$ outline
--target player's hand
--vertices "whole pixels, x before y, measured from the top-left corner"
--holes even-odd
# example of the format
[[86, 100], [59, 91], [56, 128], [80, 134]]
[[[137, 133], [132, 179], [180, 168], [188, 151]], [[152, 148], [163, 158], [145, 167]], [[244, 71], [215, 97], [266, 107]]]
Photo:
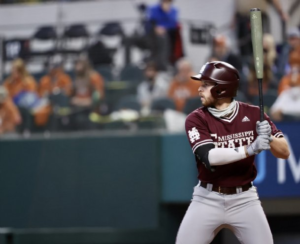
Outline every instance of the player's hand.
[[246, 150], [247, 150], [248, 155], [251, 156], [259, 153], [264, 150], [269, 150], [270, 148], [270, 136], [268, 135], [259, 135], [253, 143], [248, 146]]
[[262, 121], [263, 122], [257, 121], [256, 124], [256, 131], [258, 135], [267, 135], [271, 136], [271, 127], [268, 121], [266, 120]]

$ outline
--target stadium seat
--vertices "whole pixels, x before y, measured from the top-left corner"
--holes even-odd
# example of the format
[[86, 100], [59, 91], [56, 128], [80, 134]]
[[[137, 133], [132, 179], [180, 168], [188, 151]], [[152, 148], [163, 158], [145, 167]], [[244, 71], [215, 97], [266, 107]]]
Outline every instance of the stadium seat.
[[99, 65], [101, 66], [96, 66], [95, 69], [98, 73], [99, 72], [106, 82], [112, 81], [114, 80], [114, 76], [112, 72], [112, 68], [108, 65]]
[[185, 114], [189, 114], [190, 113], [196, 109], [202, 106], [202, 105], [201, 101], [199, 97], [195, 97], [187, 99], [185, 105], [183, 109], [183, 111]]
[[103, 35], [110, 36], [121, 35], [121, 37], [124, 33], [123, 29], [119, 22], [107, 22], [101, 27], [98, 33], [98, 34]]
[[159, 98], [161, 99], [157, 99], [152, 102], [151, 109], [153, 111], [160, 111], [162, 112], [166, 110], [166, 109], [170, 109], [175, 110], [175, 104], [173, 100], [168, 98]]
[[70, 103], [69, 97], [68, 97], [61, 92], [57, 94], [51, 94], [49, 97], [49, 99], [52, 105], [60, 107], [69, 107]]
[[77, 25], [72, 25], [67, 27], [64, 32], [62, 47], [62, 52], [65, 53], [79, 53], [87, 49], [88, 46], [89, 34], [85, 26], [81, 24], [75, 24]]
[[133, 83], [137, 83], [135, 84], [142, 82], [144, 79], [144, 75], [143, 70], [136, 66], [130, 65], [126, 65], [128, 66], [124, 66], [120, 73], [120, 80], [125, 81], [126, 81]]
[[[263, 93], [263, 100], [266, 114], [267, 112], [268, 114], [269, 110], [276, 100], [278, 96], [277, 90], [273, 89], [269, 89], [264, 95]], [[255, 96], [254, 98], [253, 96], [252, 103], [255, 105], [259, 105], [259, 96]]]
[[131, 96], [126, 96], [121, 98], [116, 105], [115, 110], [128, 109], [137, 110], [135, 111], [140, 111], [141, 107], [138, 101], [137, 100], [136, 96], [135, 96], [129, 95]]
[[52, 26], [43, 26], [39, 28], [38, 28], [34, 35], [33, 36], [30, 42], [30, 49], [31, 55], [49, 55], [54, 54], [55, 50], [56, 50], [57, 34], [55, 28]]
[[33, 73], [32, 75], [37, 83], [39, 83], [41, 78], [45, 75], [47, 74], [44, 72], [39, 72], [37, 73]]

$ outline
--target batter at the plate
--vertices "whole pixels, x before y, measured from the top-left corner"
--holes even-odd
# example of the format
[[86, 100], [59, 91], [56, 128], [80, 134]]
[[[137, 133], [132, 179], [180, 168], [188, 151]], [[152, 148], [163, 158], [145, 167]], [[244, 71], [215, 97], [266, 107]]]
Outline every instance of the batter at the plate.
[[255, 187], [252, 183], [258, 173], [254, 164], [255, 155], [264, 150], [270, 150], [275, 157], [287, 159], [289, 155], [288, 145], [282, 133], [265, 114], [264, 122], [259, 122], [260, 118], [259, 107], [250, 105], [234, 100], [239, 84], [239, 75], [237, 70], [228, 63], [217, 61], [205, 64], [201, 69], [199, 74], [191, 78], [199, 81], [199, 93], [203, 106], [190, 113], [186, 120], [186, 133], [197, 163], [199, 183], [194, 189], [193, 198], [179, 229], [176, 240], [176, 244], [205, 244], [211, 242], [220, 229], [225, 228], [231, 229], [242, 244], [269, 244], [273, 243], [272, 235]]

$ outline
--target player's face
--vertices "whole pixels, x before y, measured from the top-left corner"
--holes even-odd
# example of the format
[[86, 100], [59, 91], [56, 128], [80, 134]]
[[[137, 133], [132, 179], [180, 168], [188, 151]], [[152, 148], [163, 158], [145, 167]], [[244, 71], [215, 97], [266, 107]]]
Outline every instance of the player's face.
[[208, 107], [214, 106], [215, 100], [212, 96], [210, 91], [214, 86], [215, 84], [211, 82], [204, 81], [200, 81], [201, 83], [200, 87], [198, 89], [199, 95], [203, 106]]

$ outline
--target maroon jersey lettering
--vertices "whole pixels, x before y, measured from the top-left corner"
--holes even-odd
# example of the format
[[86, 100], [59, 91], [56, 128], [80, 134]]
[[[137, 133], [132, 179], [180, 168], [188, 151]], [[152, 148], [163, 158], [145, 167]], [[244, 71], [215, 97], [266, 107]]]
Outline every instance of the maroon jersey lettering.
[[[187, 116], [185, 127], [187, 135], [193, 152], [199, 147], [206, 144], [211, 143], [215, 144], [215, 147], [230, 148], [235, 148], [251, 144], [257, 138], [256, 127], [256, 122], [259, 121], [259, 107], [246, 104], [241, 102], [238, 102], [235, 110], [229, 118], [221, 119], [215, 117], [204, 107], [197, 109]], [[254, 163], [255, 155], [236, 162], [225, 165], [217, 166], [215, 172], [211, 172], [196, 158], [199, 180], [204, 182], [226, 187], [239, 186], [244, 185], [254, 180], [257, 174], [257, 171]], [[275, 124], [274, 124], [265, 113], [265, 118], [270, 123], [272, 130], [272, 135], [276, 137], [283, 137], [282, 132], [276, 128]]]

